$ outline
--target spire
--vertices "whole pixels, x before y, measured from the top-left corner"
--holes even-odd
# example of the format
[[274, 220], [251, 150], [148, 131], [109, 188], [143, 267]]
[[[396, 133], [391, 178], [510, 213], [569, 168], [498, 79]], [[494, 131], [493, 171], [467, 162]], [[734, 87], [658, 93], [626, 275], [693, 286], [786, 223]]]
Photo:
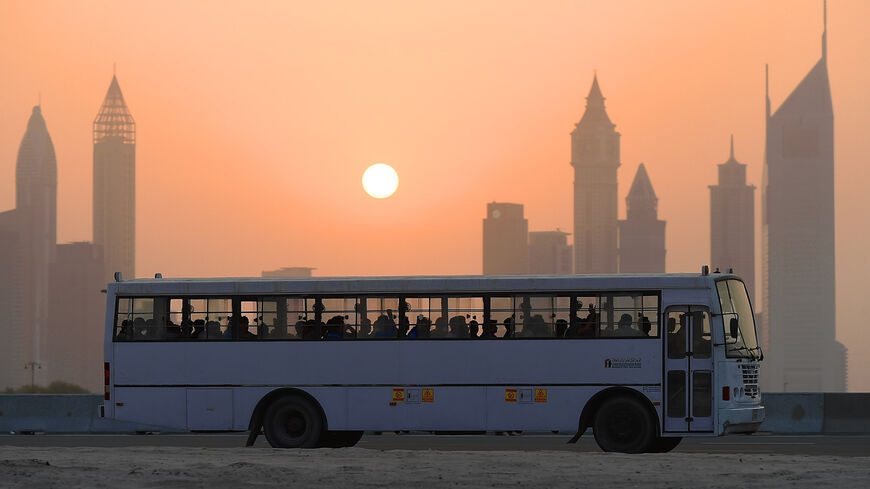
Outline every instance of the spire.
[[44, 118], [41, 112], [41, 106], [37, 105], [33, 107], [31, 116], [28, 121], [26, 130], [19, 147], [16, 169], [16, 207], [20, 208], [33, 204], [33, 194], [40, 185], [56, 186], [57, 171], [54, 147]]
[[642, 162], [639, 166], [628, 194], [626, 198], [627, 219], [657, 219], [657, 198], [644, 164]]
[[114, 74], [102, 106], [94, 121], [93, 130], [94, 144], [112, 139], [116, 139], [126, 144], [135, 144], [135, 122], [127, 107], [116, 77]]
[[734, 155], [734, 139], [733, 134], [732, 132], [730, 139], [730, 154], [729, 161], [731, 160], [735, 160], [736, 162]]
[[588, 96], [587, 97], [587, 102], [596, 101], [601, 100], [602, 104], [605, 99], [601, 91], [597, 78], [597, 71], [594, 72], [593, 82]]
[[614, 127], [606, 111], [604, 103], [605, 99], [600, 88], [597, 78], [597, 72], [594, 72], [593, 81], [587, 98], [586, 109], [578, 125], [597, 123], [602, 123], [610, 127]]

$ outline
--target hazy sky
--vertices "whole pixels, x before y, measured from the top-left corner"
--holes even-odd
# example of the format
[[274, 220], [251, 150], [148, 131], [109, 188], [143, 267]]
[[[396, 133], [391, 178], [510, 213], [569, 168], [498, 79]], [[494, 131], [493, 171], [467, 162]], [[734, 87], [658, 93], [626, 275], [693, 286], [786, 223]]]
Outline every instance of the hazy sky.
[[[481, 273], [481, 233], [486, 201], [523, 202], [531, 230], [572, 229], [572, 179], [569, 133], [582, 114], [593, 73], [597, 71], [609, 113], [621, 134], [620, 215], [624, 216], [624, 198], [639, 163], [644, 161], [659, 198], [659, 217], [667, 221], [667, 271], [695, 271], [709, 261], [709, 184], [716, 184], [716, 165], [727, 160], [729, 134], [734, 133], [737, 159], [749, 165], [749, 182], [760, 186], [763, 157], [764, 63], [770, 63], [772, 104], [774, 111], [821, 55], [822, 8], [820, 0], [718, 1], [414, 2], [20, 2], [0, 1], [0, 210], [14, 207], [15, 158], [32, 107], [40, 97], [58, 157], [58, 237], [61, 242], [92, 239], [92, 121], [106, 92], [115, 62], [120, 85], [137, 123], [137, 270], [143, 277], [159, 271], [168, 276], [258, 275], [261, 270], [289, 266], [314, 266], [321, 275]], [[828, 5], [829, 65], [835, 112], [837, 189], [838, 336], [849, 348], [851, 390], [870, 390], [870, 360], [862, 277], [870, 273], [863, 242], [870, 203], [865, 184], [870, 152], [870, 61], [870, 1], [832, 0]], [[401, 182], [395, 195], [382, 201], [368, 197], [361, 188], [362, 170], [379, 161], [396, 168]]]

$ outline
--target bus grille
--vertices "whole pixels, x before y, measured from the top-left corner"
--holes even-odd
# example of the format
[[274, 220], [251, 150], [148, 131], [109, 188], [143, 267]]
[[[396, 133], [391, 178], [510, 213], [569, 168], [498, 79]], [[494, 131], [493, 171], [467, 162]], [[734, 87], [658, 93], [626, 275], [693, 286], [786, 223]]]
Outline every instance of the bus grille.
[[759, 373], [759, 367], [756, 365], [741, 365], [745, 393], [747, 397], [754, 399], [758, 397], [759, 391], [758, 387]]

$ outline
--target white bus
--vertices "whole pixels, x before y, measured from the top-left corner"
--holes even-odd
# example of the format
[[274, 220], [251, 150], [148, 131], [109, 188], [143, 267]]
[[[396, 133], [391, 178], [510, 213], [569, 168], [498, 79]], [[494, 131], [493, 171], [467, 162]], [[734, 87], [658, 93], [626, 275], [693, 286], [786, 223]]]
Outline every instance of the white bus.
[[760, 353], [750, 301], [743, 282], [733, 274], [708, 273], [697, 274], [570, 276], [494, 276], [268, 279], [138, 279], [108, 284], [105, 340], [105, 417], [166, 430], [249, 431], [248, 445], [262, 432], [273, 447], [334, 447], [355, 445], [365, 431], [489, 432], [520, 431], [560, 431], [580, 435], [590, 428], [602, 450], [637, 453], [669, 451], [684, 437], [756, 432], [764, 417], [758, 386]]

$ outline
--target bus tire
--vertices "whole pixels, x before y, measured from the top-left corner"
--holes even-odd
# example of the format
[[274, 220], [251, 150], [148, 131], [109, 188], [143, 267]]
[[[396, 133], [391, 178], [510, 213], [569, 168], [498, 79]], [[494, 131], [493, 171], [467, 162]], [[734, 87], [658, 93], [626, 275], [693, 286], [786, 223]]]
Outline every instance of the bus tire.
[[320, 442], [323, 432], [323, 417], [319, 408], [310, 401], [300, 396], [286, 396], [277, 399], [268, 406], [265, 414], [263, 426], [266, 439], [273, 448], [316, 448]]
[[327, 448], [341, 448], [354, 446], [359, 442], [363, 435], [363, 431], [326, 431], [319, 446]]
[[679, 445], [683, 437], [657, 437], [654, 441], [649, 451], [653, 453], [666, 453], [671, 451]]
[[601, 449], [606, 452], [639, 453], [647, 452], [652, 446], [656, 438], [657, 425], [652, 413], [641, 401], [633, 397], [620, 396], [604, 400], [596, 411], [593, 423], [593, 432], [595, 440]]

